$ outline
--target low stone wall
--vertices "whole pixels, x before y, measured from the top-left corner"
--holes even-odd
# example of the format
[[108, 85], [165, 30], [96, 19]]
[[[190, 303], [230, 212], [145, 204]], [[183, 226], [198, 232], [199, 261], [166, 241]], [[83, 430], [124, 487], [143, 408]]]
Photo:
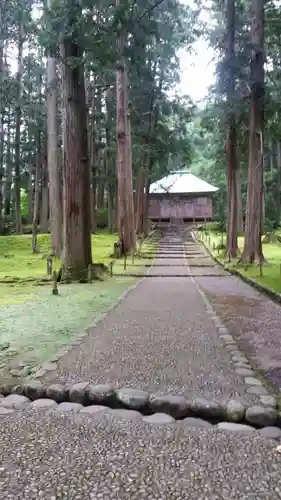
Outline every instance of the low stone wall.
[[127, 388], [114, 388], [112, 384], [96, 385], [89, 382], [80, 382], [68, 387], [61, 384], [53, 384], [45, 387], [40, 381], [30, 381], [21, 386], [7, 387], [1, 387], [0, 404], [0, 417], [27, 407], [37, 410], [46, 410], [50, 409], [63, 412], [76, 411], [89, 414], [94, 414], [101, 411], [111, 411], [118, 416], [126, 418], [141, 417], [145, 422], [158, 424], [171, 423], [175, 421], [183, 421], [190, 426], [201, 427], [210, 427], [215, 426], [223, 430], [251, 432], [255, 430], [260, 430], [260, 434], [273, 438], [281, 438], [281, 414], [276, 408], [269, 406], [255, 405], [247, 407], [238, 400], [232, 399], [225, 403], [205, 399], [200, 397], [189, 400], [182, 395], [161, 395], [151, 394], [142, 390]]

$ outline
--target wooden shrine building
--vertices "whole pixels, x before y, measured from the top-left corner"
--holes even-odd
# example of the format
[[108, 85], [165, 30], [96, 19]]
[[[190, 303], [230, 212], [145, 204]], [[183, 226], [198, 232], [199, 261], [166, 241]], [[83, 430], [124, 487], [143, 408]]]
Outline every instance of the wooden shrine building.
[[166, 222], [175, 219], [180, 219], [186, 222], [196, 220], [194, 221], [212, 220], [213, 216], [213, 195], [219, 189], [192, 174], [188, 170], [183, 170], [172, 173], [166, 177], [150, 185], [148, 213], [150, 220]]

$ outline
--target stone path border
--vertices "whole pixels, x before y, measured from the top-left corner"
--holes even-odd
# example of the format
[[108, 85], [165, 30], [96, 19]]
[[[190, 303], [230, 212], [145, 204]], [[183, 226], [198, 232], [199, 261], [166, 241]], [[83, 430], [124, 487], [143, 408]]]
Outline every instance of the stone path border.
[[[276, 408], [277, 404], [275, 396], [269, 394], [267, 389], [261, 380], [255, 377], [255, 373], [252, 368], [243, 352], [239, 348], [234, 338], [231, 334], [228, 328], [224, 325], [202, 289], [196, 280], [196, 277], [190, 277], [190, 278], [196, 287], [206, 307], [206, 312], [210, 317], [210, 319], [214, 322], [218, 332], [219, 337], [229, 352], [232, 360], [235, 372], [244, 377], [244, 383], [248, 386], [247, 391], [248, 394], [255, 395], [259, 400], [261, 405]], [[186, 265], [189, 269], [188, 258], [186, 255], [185, 258]], [[192, 232], [191, 235], [195, 242], [196, 240]]]
[[84, 408], [84, 412], [94, 413], [100, 406], [105, 407], [109, 410], [129, 410], [137, 412], [149, 421], [154, 421], [156, 414], [166, 415], [166, 420], [172, 419], [183, 420], [187, 418], [202, 419], [210, 424], [217, 425], [228, 422], [232, 428], [234, 424], [245, 425], [249, 424], [254, 428], [276, 427], [281, 430], [281, 412], [271, 406], [254, 405], [247, 407], [237, 400], [231, 399], [225, 403], [210, 400], [200, 397], [189, 400], [183, 396], [169, 394], [161, 396], [136, 389], [126, 388], [114, 388], [112, 384], [96, 385], [86, 382], [80, 382], [68, 387], [61, 384], [52, 384], [45, 387], [39, 380], [28, 382], [22, 386], [16, 386], [8, 388], [2, 388], [2, 394], [0, 394], [0, 415], [4, 415], [13, 411], [30, 405], [35, 408], [44, 408], [57, 407], [66, 411]]
[[[218, 403], [209, 403], [197, 400], [193, 400], [193, 413], [186, 416], [187, 412], [183, 414], [183, 408], [176, 405], [174, 400], [170, 408], [177, 409], [181, 408], [181, 418], [177, 419], [169, 413], [164, 413], [163, 401], [156, 405], [157, 412], [150, 414], [142, 413], [136, 398], [132, 398], [132, 393], [130, 393], [129, 399], [125, 398], [128, 401], [133, 401], [132, 407], [139, 409], [117, 408], [112, 408], [101, 404], [97, 404], [85, 406], [80, 402], [74, 401], [63, 401], [59, 402], [53, 399], [47, 398], [29, 399], [27, 396], [15, 394], [0, 398], [0, 418], [9, 415], [17, 410], [46, 411], [57, 411], [63, 414], [74, 413], [81, 415], [93, 416], [100, 413], [109, 414], [124, 422], [132, 420], [139, 419], [148, 424], [153, 425], [162, 425], [173, 424], [184, 425], [195, 428], [216, 428], [224, 432], [236, 432], [246, 434], [257, 434], [264, 438], [273, 439], [281, 439], [280, 417], [275, 410], [271, 409], [267, 410], [263, 408], [262, 413], [258, 407], [251, 407], [246, 410], [240, 402], [230, 401], [225, 409], [224, 408], [226, 417], [232, 415], [235, 421], [223, 420], [214, 422], [210, 422], [207, 417], [217, 412], [219, 408]], [[119, 399], [128, 396], [128, 389], [122, 389], [116, 392], [116, 398], [119, 393]], [[82, 394], [82, 384], [76, 384], [76, 386], [80, 385], [79, 390], [73, 386], [71, 389], [79, 400], [78, 396]], [[138, 397], [144, 402], [144, 394], [139, 394], [143, 391], [137, 391], [133, 390], [134, 393], [139, 392]], [[237, 421], [243, 414], [245, 417], [242, 423]], [[201, 416], [195, 417], [196, 409]], [[57, 394], [59, 394], [58, 387], [57, 388]], [[154, 399], [151, 403], [155, 403]]]
[[[84, 337], [88, 335], [90, 329], [97, 326], [106, 317], [125, 299], [127, 295], [141, 284], [145, 279], [150, 272], [153, 266], [153, 259], [150, 265], [139, 278], [137, 274], [135, 277], [139, 279], [132, 285], [127, 288], [119, 297], [116, 302], [108, 307], [99, 318], [90, 324], [79, 333], [71, 342], [66, 345], [62, 346], [56, 354], [52, 356], [49, 360], [37, 366], [34, 371], [32, 376], [36, 379], [45, 376], [48, 371], [56, 370], [57, 366], [57, 361], [61, 358], [66, 355], [71, 348], [80, 344]], [[152, 240], [148, 237], [147, 241], [153, 241], [157, 242], [159, 239]]]
[[224, 270], [225, 272], [237, 277], [246, 283], [278, 304], [281, 305], [281, 294], [266, 286], [261, 284], [255, 280], [251, 278], [240, 273], [237, 269], [233, 269], [228, 267], [216, 257], [212, 253], [203, 240], [197, 239], [193, 232], [194, 241], [200, 244], [202, 244], [205, 249], [208, 253], [208, 256]]

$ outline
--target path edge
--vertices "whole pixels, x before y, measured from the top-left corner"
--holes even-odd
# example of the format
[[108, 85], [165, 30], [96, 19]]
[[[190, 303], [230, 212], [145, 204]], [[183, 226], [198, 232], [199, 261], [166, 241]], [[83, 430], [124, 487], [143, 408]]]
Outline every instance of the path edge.
[[226, 266], [216, 257], [212, 253], [203, 240], [197, 238], [196, 233], [192, 232], [193, 237], [196, 242], [202, 245], [212, 259], [214, 261], [227, 273], [233, 276], [235, 276], [242, 280], [243, 282], [256, 289], [257, 291], [266, 296], [279, 305], [281, 305], [281, 294], [266, 286], [259, 283], [255, 280], [244, 275], [237, 270], [236, 269], [232, 269]]
[[[57, 369], [56, 363], [61, 359], [67, 354], [69, 350], [75, 347], [89, 334], [91, 329], [97, 327], [99, 323], [105, 319], [109, 314], [117, 308], [124, 299], [144, 281], [154, 265], [154, 260], [150, 267], [145, 271], [143, 276], [139, 279], [137, 279], [135, 283], [126, 288], [124, 292], [120, 295], [116, 301], [107, 308], [105, 310], [98, 318], [83, 328], [82, 331], [78, 332], [71, 342], [60, 347], [56, 354], [52, 356], [46, 361], [42, 363], [38, 364], [38, 370], [28, 379], [38, 379], [43, 377], [50, 371]], [[45, 364], [48, 369], [44, 368]]]

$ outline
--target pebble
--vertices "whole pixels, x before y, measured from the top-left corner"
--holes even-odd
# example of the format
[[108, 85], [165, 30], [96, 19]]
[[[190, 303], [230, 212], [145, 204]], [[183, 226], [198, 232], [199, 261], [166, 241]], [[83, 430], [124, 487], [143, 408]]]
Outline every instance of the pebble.
[[40, 370], [39, 368], [39, 370], [35, 372], [34, 376], [35, 378], [39, 378], [45, 376], [46, 374], [46, 370], [45, 370], [41, 368]]
[[71, 402], [73, 402], [78, 403], [82, 405], [86, 403], [87, 397], [87, 392], [86, 392], [88, 385], [89, 387], [89, 382], [81, 382], [71, 386], [69, 390], [69, 398]]
[[263, 386], [251, 386], [245, 391], [249, 394], [260, 395], [268, 395], [268, 393], [267, 389]]
[[146, 423], [161, 425], [164, 424], [169, 424], [175, 422], [174, 418], [172, 416], [162, 413], [155, 413], [155, 414], [143, 417], [143, 421]]
[[57, 410], [64, 412], [68, 412], [72, 411], [77, 412], [83, 408], [83, 407], [81, 404], [73, 402], [63, 402], [59, 404], [58, 403]]
[[245, 416], [246, 410], [245, 406], [239, 401], [232, 399], [227, 403], [226, 408], [226, 415], [228, 419], [229, 420], [233, 422], [238, 422], [243, 421]]
[[226, 335], [227, 334], [223, 335], [220, 335], [221, 339], [223, 340], [225, 344], [235, 344], [235, 342], [232, 336], [230, 335]]
[[281, 437], [281, 429], [280, 429], [277, 427], [272, 426], [270, 427], [265, 427], [259, 431], [260, 435], [260, 436], [270, 439], [280, 439]]
[[191, 403], [191, 410], [194, 415], [200, 417], [208, 419], [216, 418], [220, 419], [224, 416], [225, 410], [223, 406], [219, 403], [215, 401], [210, 401], [204, 398], [199, 397], [201, 398], [194, 398]]
[[114, 386], [111, 384], [103, 384], [97, 385], [89, 384], [86, 391], [87, 397], [89, 402], [103, 405], [104, 404], [109, 404], [113, 402], [115, 403], [116, 401], [116, 397], [114, 389]]
[[0, 409], [0, 415], [4, 415], [9, 414], [14, 412], [14, 409], [10, 408], [3, 407], [1, 404]]
[[235, 432], [251, 433], [255, 431], [256, 429], [248, 425], [238, 423], [228, 422], [221, 422], [217, 424], [217, 428], [228, 431]]
[[277, 402], [276, 404], [276, 400], [273, 396], [267, 395], [261, 395], [260, 398], [261, 403], [266, 406], [270, 406], [271, 407], [276, 408]]
[[20, 395], [16, 394], [11, 394], [7, 396], [1, 401], [1, 405], [7, 408], [18, 409], [23, 407], [30, 403], [30, 400], [25, 396]]
[[46, 388], [46, 396], [51, 399], [52, 399], [58, 403], [63, 402], [68, 396], [68, 391], [67, 389], [64, 385], [60, 384], [52, 384]]
[[91, 414], [95, 414], [99, 412], [107, 411], [111, 411], [110, 410], [108, 407], [99, 405], [89, 405], [91, 406], [86, 406], [81, 409], [80, 412], [80, 413]]
[[173, 416], [175, 418], [179, 418], [184, 417], [190, 415], [192, 403], [186, 400], [185, 396], [179, 396], [169, 394], [161, 396], [155, 395], [151, 395], [149, 399], [149, 406], [153, 413], [166, 413]]
[[254, 425], [257, 425], [261, 427], [272, 426], [276, 423], [277, 417], [277, 411], [274, 409], [270, 407], [266, 407], [259, 405], [254, 405], [246, 410], [246, 415], [245, 417], [248, 422]]
[[212, 428], [212, 424], [202, 419], [198, 418], [191, 417], [187, 417], [181, 421], [181, 423], [188, 426], [188, 427], [207, 428]]
[[45, 390], [43, 385], [40, 381], [36, 380], [32, 380], [27, 382], [24, 384], [24, 393], [29, 399], [33, 401], [38, 398], [42, 398], [45, 394]]
[[236, 368], [235, 371], [237, 374], [245, 376], [250, 376], [254, 375], [254, 373], [251, 369], [241, 368]]
[[118, 401], [132, 409], [138, 410], [143, 408], [147, 406], [149, 399], [149, 394], [146, 392], [141, 390], [129, 388], [121, 388], [116, 391], [116, 396]]
[[53, 400], [45, 398], [43, 399], [37, 399], [37, 400], [32, 402], [30, 406], [36, 409], [45, 409], [53, 407], [53, 408], [57, 406], [57, 403]]
[[245, 377], [245, 379], [244, 379], [246, 384], [248, 385], [257, 386], [262, 386], [262, 382], [259, 380], [253, 377]]
[[46, 362], [42, 364], [41, 368], [45, 371], [52, 371], [57, 369], [57, 363], [53, 362], [54, 363], [50, 362]]
[[142, 417], [141, 413], [137, 412], [139, 411], [131, 410], [119, 409], [115, 409], [111, 411], [111, 414], [122, 419], [127, 420], [134, 420]]

